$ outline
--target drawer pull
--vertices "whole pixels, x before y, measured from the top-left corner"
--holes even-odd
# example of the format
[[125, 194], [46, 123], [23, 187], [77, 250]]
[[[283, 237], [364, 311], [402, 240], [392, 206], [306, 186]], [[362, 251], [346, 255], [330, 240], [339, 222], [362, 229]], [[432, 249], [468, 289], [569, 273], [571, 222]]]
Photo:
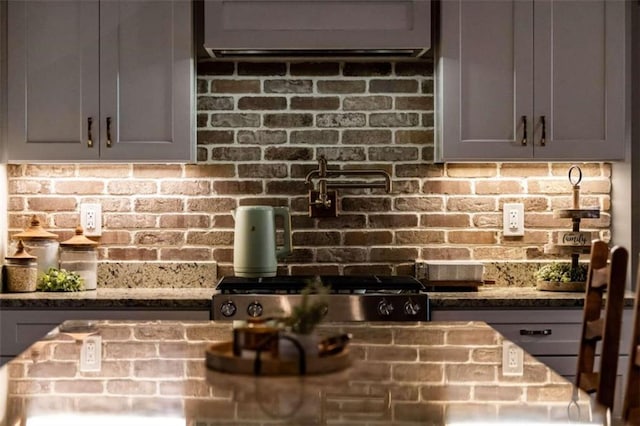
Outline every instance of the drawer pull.
[[520, 331], [520, 335], [531, 336], [538, 335], [542, 335], [544, 336], [553, 334], [551, 329], [534, 330], [531, 330], [521, 329]]
[[523, 136], [521, 140], [521, 145], [526, 146], [527, 144], [527, 118], [524, 114], [521, 118], [522, 123], [523, 127]]
[[88, 117], [88, 134], [87, 145], [89, 148], [93, 147], [92, 127], [92, 123], [93, 121], [92, 117]]
[[107, 134], [106, 146], [109, 148], [112, 146], [111, 129], [111, 125], [112, 119], [111, 117], [107, 117], [106, 119], [106, 123], [107, 129], [106, 128]]

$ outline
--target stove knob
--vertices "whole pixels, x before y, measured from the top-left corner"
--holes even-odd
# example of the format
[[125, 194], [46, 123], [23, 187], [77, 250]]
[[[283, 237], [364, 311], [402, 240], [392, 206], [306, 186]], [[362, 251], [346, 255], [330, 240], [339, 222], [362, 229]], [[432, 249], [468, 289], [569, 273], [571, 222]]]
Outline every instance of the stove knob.
[[418, 313], [421, 309], [420, 305], [418, 303], [414, 303], [410, 298], [404, 305], [404, 310], [407, 315], [417, 315]]
[[234, 302], [230, 300], [229, 300], [225, 302], [220, 306], [220, 310], [223, 316], [228, 317], [229, 317], [233, 316], [236, 312], [237, 308]]
[[258, 302], [253, 302], [248, 305], [247, 310], [248, 315], [255, 318], [261, 316], [263, 312], [263, 306]]
[[394, 309], [393, 305], [385, 299], [383, 299], [379, 302], [378, 307], [378, 313], [381, 315], [386, 316], [390, 316]]

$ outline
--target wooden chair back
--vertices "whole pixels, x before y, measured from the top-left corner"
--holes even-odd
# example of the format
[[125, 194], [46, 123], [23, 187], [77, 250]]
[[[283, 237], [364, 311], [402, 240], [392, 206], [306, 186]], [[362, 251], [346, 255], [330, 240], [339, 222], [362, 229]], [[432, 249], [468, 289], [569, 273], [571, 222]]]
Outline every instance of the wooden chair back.
[[631, 425], [640, 425], [640, 266], [639, 264], [636, 285], [636, 292], [632, 327], [633, 327], [629, 357], [629, 366], [622, 414], [624, 422]]
[[[595, 393], [596, 401], [613, 411], [614, 402], [621, 327], [628, 259], [628, 253], [625, 248], [617, 246], [610, 250], [606, 242], [596, 239], [592, 244], [586, 284], [582, 329], [578, 358], [576, 385], [588, 393]], [[602, 341], [601, 347], [599, 371], [594, 371], [597, 342]], [[606, 289], [606, 307], [603, 303], [604, 299], [603, 294]]]

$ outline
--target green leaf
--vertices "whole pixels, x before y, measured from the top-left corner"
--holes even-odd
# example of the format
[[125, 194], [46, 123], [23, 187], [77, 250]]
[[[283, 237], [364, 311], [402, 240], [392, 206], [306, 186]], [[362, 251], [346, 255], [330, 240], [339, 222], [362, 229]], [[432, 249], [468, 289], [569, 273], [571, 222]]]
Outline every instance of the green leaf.
[[84, 289], [84, 281], [82, 277], [75, 272], [64, 270], [66, 269], [49, 268], [49, 270], [39, 278], [37, 286], [37, 291], [64, 292], [64, 291], [69, 292], [80, 291]]

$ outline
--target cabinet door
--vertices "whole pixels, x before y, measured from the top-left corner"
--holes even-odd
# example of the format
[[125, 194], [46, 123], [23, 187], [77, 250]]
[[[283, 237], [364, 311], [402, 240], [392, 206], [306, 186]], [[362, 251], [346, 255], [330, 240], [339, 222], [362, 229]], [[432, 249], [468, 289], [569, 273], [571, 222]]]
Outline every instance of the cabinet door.
[[8, 5], [8, 158], [12, 161], [50, 160], [54, 161], [75, 160], [93, 160], [98, 158], [99, 82], [99, 54], [98, 49], [99, 7], [96, 1], [61, 1], [9, 0]]
[[[568, 1], [567, 0], [535, 1], [534, 17], [535, 75], [534, 119], [535, 126], [534, 151], [536, 159], [566, 159], [607, 160], [624, 159], [625, 100], [625, 2], [612, 0]], [[546, 123], [546, 144], [541, 145], [543, 115]]]
[[102, 1], [101, 6], [101, 28], [100, 32], [101, 74], [100, 100], [101, 108], [101, 160], [176, 160], [189, 161], [194, 159], [195, 145], [195, 131], [193, 107], [194, 89], [193, 67], [191, 2], [187, 0]]
[[[533, 3], [519, 0], [497, 0], [487, 1], [449, 0], [441, 2], [441, 27], [440, 50], [437, 55], [439, 80], [437, 98], [440, 102], [438, 114], [438, 125], [441, 132], [436, 155], [439, 160], [519, 159], [531, 157], [534, 153], [530, 143], [533, 84]], [[527, 127], [521, 117], [528, 117]]]

